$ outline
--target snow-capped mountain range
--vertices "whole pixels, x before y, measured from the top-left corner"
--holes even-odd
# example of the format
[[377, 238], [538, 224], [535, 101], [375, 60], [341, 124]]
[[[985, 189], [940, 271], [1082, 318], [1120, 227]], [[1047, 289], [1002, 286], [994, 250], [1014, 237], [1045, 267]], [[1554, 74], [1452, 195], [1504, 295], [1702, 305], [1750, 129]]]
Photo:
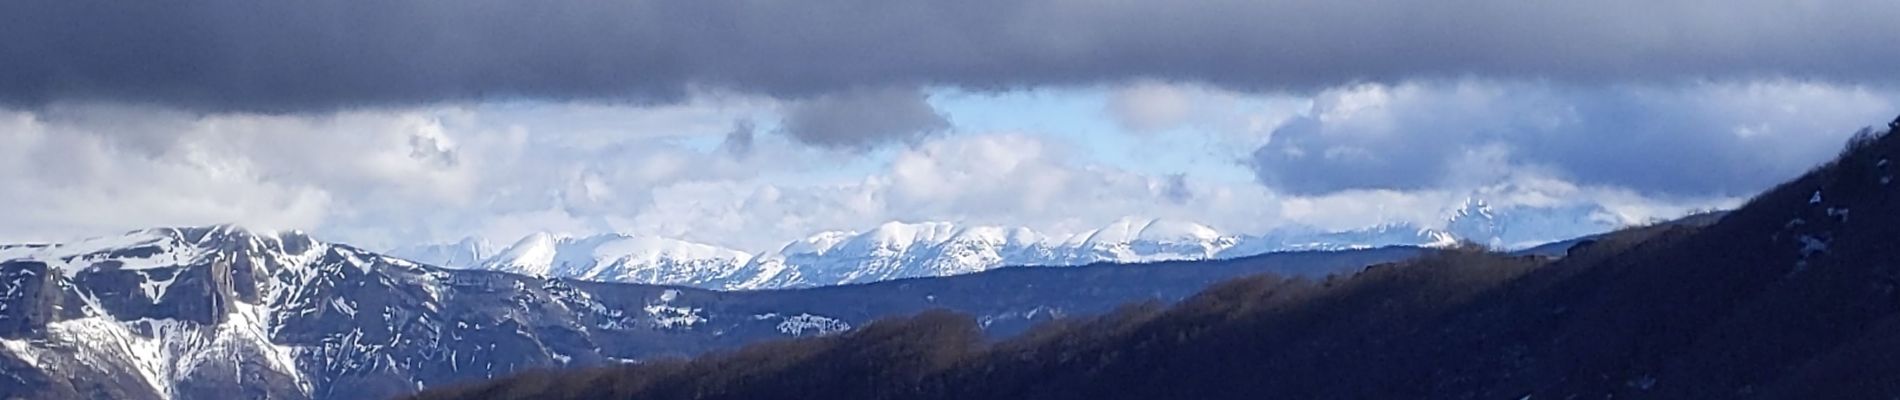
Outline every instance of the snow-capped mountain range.
[[1408, 224], [1387, 224], [1359, 230], [1329, 231], [1293, 226], [1258, 235], [1225, 234], [1203, 224], [1165, 219], [1124, 218], [1097, 229], [1066, 235], [1046, 235], [1027, 228], [954, 224], [946, 222], [889, 222], [864, 232], [828, 230], [766, 251], [749, 252], [674, 239], [640, 235], [610, 234], [574, 237], [548, 233], [535, 233], [491, 254], [482, 242], [472, 238], [453, 244], [395, 249], [390, 254], [436, 265], [598, 281], [687, 286], [717, 290], [779, 289], [873, 282], [904, 278], [960, 275], [1005, 266], [1072, 266], [1104, 262], [1125, 263], [1232, 258], [1278, 251], [1355, 249], [1389, 246], [1446, 246], [1463, 240], [1504, 248], [1523, 247], [1612, 229], [1617, 224], [1598, 208], [1542, 209], [1531, 212], [1500, 212], [1478, 199], [1448, 213], [1444, 228], [1422, 228]]
[[[1214, 282], [1259, 272], [1315, 277], [1418, 255], [1418, 248], [1279, 254], [1228, 261], [1184, 263], [1163, 267], [1115, 265], [1069, 268], [1030, 268], [1011, 272], [807, 290], [717, 292], [683, 287], [591, 282], [488, 271], [447, 269], [316, 239], [299, 232], [261, 232], [229, 226], [148, 229], [57, 244], [0, 245], [0, 398], [103, 398], [126, 399], [221, 398], [347, 399], [382, 398], [434, 386], [505, 375], [534, 368], [607, 364], [728, 349], [764, 340], [840, 333], [879, 318], [935, 309], [954, 309], [980, 319], [985, 329], [1004, 335], [1059, 316], [1099, 314], [1126, 302], [1145, 299], [1178, 300]], [[504, 254], [546, 265], [608, 266], [576, 272], [640, 278], [651, 261], [623, 255], [646, 254], [684, 260], [746, 258], [744, 254], [637, 238], [605, 236], [580, 240], [545, 239]], [[824, 247], [833, 251], [888, 242], [842, 240]], [[644, 253], [627, 250], [644, 247], [670, 250]], [[535, 249], [567, 250], [567, 254], [525, 251]]]
[[657, 237], [610, 234], [578, 238], [562, 237], [546, 233], [537, 233], [524, 238], [493, 256], [474, 264], [446, 264], [453, 266], [477, 265], [481, 268], [537, 276], [548, 276], [600, 281], [695, 286], [731, 275], [752, 257], [743, 252], [707, 245]]

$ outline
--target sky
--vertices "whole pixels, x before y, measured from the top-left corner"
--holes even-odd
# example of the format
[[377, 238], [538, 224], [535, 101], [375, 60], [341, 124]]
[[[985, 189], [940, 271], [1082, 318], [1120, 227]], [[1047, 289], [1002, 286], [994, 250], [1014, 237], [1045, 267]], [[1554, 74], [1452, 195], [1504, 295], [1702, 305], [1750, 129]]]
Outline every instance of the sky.
[[1596, 206], [1617, 223], [1636, 223], [1736, 204], [1835, 155], [1849, 135], [1900, 115], [1900, 30], [1890, 29], [1900, 3], [1874, 0], [1525, 2], [1521, 1], [933, 1], [905, 0], [270, 2], [215, 0], [187, 4], [28, 0], [0, 3], [0, 242], [56, 241], [146, 227], [235, 223], [259, 229], [298, 229], [373, 249], [481, 237], [501, 245], [537, 231], [658, 235], [757, 251], [823, 230], [864, 230], [892, 220], [1024, 226], [1059, 235], [1090, 229], [1127, 217], [1183, 219], [1235, 234], [1286, 228], [1350, 229], [1397, 221], [1430, 226], [1470, 198], [1528, 210]]

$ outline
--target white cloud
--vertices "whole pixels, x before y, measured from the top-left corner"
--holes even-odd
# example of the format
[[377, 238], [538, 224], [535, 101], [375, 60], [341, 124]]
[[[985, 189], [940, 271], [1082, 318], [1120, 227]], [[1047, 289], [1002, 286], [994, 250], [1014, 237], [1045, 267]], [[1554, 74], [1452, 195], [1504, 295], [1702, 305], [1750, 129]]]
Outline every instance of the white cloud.
[[1136, 133], [1195, 131], [1213, 135], [1222, 142], [1247, 147], [1258, 146], [1272, 129], [1299, 115], [1303, 107], [1312, 101], [1306, 97], [1285, 93], [1244, 93], [1193, 83], [1142, 80], [1110, 88], [1103, 113], [1125, 130]]
[[[499, 107], [443, 107], [422, 109], [349, 111], [326, 115], [197, 114], [140, 107], [80, 105], [0, 113], [0, 178], [0, 208], [17, 211], [0, 216], [0, 241], [51, 240], [150, 226], [237, 222], [260, 228], [298, 228], [371, 246], [450, 238], [479, 232], [590, 228], [581, 232], [605, 229], [604, 214], [635, 211], [650, 200], [646, 189], [669, 182], [753, 175], [765, 164], [800, 157], [782, 152], [736, 160], [721, 153], [694, 150], [681, 139], [695, 137], [710, 125], [722, 130], [759, 108], [719, 104], [688, 111], [681, 106], [620, 108], [618, 113], [603, 112], [597, 106]], [[624, 129], [562, 131], [566, 117], [578, 115], [612, 116], [593, 128], [625, 123]], [[724, 114], [724, 123], [709, 125], [707, 114]], [[679, 125], [639, 125], [672, 122]]]
[[[739, 121], [778, 121], [782, 106], [766, 99], [715, 95], [678, 105], [512, 104], [348, 111], [325, 115], [196, 114], [143, 108], [87, 105], [0, 113], [0, 210], [0, 241], [51, 240], [150, 226], [236, 222], [264, 228], [297, 228], [376, 248], [481, 235], [501, 245], [538, 230], [583, 234], [613, 231], [670, 236], [758, 251], [819, 230], [866, 229], [888, 220], [946, 220], [974, 224], [1022, 225], [1057, 234], [1092, 229], [1124, 216], [1177, 218], [1207, 223], [1227, 232], [1254, 233], [1289, 225], [1348, 230], [1386, 222], [1441, 223], [1447, 210], [1476, 195], [1496, 205], [1556, 208], [1602, 204], [1618, 223], [1673, 217], [1692, 209], [1724, 205], [1830, 156], [1853, 127], [1883, 121], [1898, 103], [1890, 92], [1793, 81], [1581, 88], [1530, 82], [1466, 80], [1344, 86], [1310, 95], [1247, 95], [1186, 85], [1148, 82], [1132, 88], [1129, 112], [1164, 130], [1141, 134], [1059, 135], [1027, 130], [972, 131], [912, 138], [909, 145], [849, 153], [801, 143], [769, 125], [744, 130]], [[1255, 150], [1248, 166], [1226, 167], [1242, 177], [1209, 177], [1204, 170], [1136, 171], [1115, 157], [1088, 153], [1090, 140], [1124, 140], [1138, 150], [1199, 154], [1201, 150], [1163, 147], [1220, 143], [1229, 154]], [[1265, 185], [1245, 180], [1243, 168], [1261, 174]], [[1217, 139], [1177, 140], [1200, 134]]]
[[863, 230], [889, 220], [945, 220], [971, 224], [1026, 226], [1054, 234], [1072, 233], [1094, 228], [1124, 216], [1164, 217], [1199, 221], [1232, 233], [1256, 233], [1291, 225], [1331, 229], [1353, 229], [1391, 222], [1405, 222], [1431, 227], [1442, 225], [1449, 211], [1475, 195], [1499, 207], [1555, 208], [1606, 205], [1615, 223], [1633, 223], [1680, 216], [1694, 209], [1735, 204], [1732, 198], [1654, 199], [1620, 188], [1577, 185], [1526, 170], [1464, 186], [1411, 190], [1354, 190], [1311, 196], [1287, 196], [1252, 183], [1207, 181], [1176, 175], [1149, 176], [1095, 163], [1066, 153], [1066, 143], [1033, 135], [1005, 133], [968, 133], [929, 141], [897, 154], [887, 167], [860, 181], [817, 185], [785, 185], [762, 181], [689, 182], [655, 189], [655, 206], [615, 226], [616, 230], [652, 233], [761, 251], [817, 230]]
[[206, 221], [243, 221], [264, 228], [309, 226], [322, 220], [335, 200], [328, 192], [309, 186], [269, 180], [269, 172], [243, 160], [230, 159], [204, 146], [182, 146], [177, 149], [153, 152], [119, 140], [117, 136], [96, 133], [22, 112], [0, 112], [0, 210], [0, 237], [21, 240], [50, 240], [107, 233], [139, 226], [194, 224]]
[[1191, 113], [1195, 110], [1194, 97], [1197, 93], [1189, 93], [1192, 89], [1181, 86], [1152, 81], [1143, 81], [1119, 88], [1111, 94], [1108, 107], [1109, 114], [1127, 129], [1139, 132], [1157, 131], [1175, 128], [1187, 123]]
[[935, 139], [898, 152], [886, 167], [860, 180], [833, 184], [785, 185], [759, 181], [692, 182], [655, 189], [655, 205], [618, 228], [759, 249], [816, 231], [864, 229], [889, 220], [944, 220], [975, 224], [1020, 225], [1061, 233], [1096, 228], [1121, 216], [1134, 215], [1205, 220], [1220, 212], [1235, 217], [1224, 223], [1240, 230], [1275, 223], [1266, 191], [1256, 185], [1187, 185], [1174, 176], [1146, 176], [1073, 158], [1063, 150], [1065, 145], [1032, 135], [1009, 133], [972, 133]]
[[1515, 169], [1530, 169], [1580, 183], [1631, 188], [1645, 193], [1668, 196], [1745, 195], [1790, 177], [1829, 157], [1857, 127], [1883, 122], [1900, 104], [1900, 97], [1866, 88], [1790, 80], [1711, 82], [1655, 86], [1621, 85], [1588, 88], [1536, 82], [1470, 80], [1351, 85], [1321, 92], [1305, 114], [1274, 129], [1269, 142], [1255, 151], [1250, 164], [1261, 182], [1282, 191], [1313, 194], [1355, 189], [1416, 190], [1469, 184], [1471, 180], [1486, 181]]

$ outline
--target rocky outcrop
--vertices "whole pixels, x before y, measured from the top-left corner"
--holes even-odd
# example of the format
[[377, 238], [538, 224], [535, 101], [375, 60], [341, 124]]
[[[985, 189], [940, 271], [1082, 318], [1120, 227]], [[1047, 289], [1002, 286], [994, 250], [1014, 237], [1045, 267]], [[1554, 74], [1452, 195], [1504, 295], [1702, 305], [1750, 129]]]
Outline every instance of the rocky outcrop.
[[44, 334], [47, 324], [55, 318], [61, 295], [57, 270], [38, 262], [0, 262], [0, 338], [36, 337]]
[[235, 292], [231, 263], [219, 260], [206, 264], [184, 268], [176, 276], [171, 288], [153, 307], [155, 316], [195, 322], [206, 325], [215, 325], [226, 321], [229, 317]]

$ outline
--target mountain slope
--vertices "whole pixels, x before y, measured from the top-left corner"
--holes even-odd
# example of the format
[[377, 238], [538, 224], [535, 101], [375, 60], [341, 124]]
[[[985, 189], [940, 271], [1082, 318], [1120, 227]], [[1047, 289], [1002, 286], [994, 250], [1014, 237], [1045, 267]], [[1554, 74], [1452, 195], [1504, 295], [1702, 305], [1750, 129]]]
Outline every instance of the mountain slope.
[[985, 399], [1500, 398], [1893, 398], [1900, 389], [1900, 282], [1900, 186], [1894, 186], [1892, 160], [1900, 155], [1900, 135], [1858, 137], [1841, 158], [1765, 193], [1709, 225], [1667, 224], [1627, 230], [1573, 246], [1560, 260], [1455, 249], [1407, 262], [1375, 266], [1350, 278], [1315, 282], [1259, 277], [1224, 282], [1171, 308], [1131, 307], [1107, 316], [1046, 325], [1016, 339], [988, 346], [977, 339], [970, 317], [936, 312], [876, 323], [845, 335], [764, 346], [679, 363], [614, 367], [563, 373], [533, 374], [428, 393], [421, 398]]

